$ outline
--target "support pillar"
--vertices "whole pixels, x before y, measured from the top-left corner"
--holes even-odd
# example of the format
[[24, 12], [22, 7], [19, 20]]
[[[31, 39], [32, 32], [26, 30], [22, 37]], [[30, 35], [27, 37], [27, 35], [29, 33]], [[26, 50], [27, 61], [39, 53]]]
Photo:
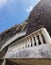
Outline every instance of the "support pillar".
[[6, 65], [6, 60], [5, 58], [2, 64], [2, 65]]
[[34, 40], [33, 36], [31, 36], [32, 42], [32, 46], [34, 46]]
[[37, 34], [34, 34], [36, 45], [38, 45], [38, 39], [36, 35]]
[[26, 42], [26, 46], [28, 49], [29, 40], [27, 37]]
[[29, 47], [31, 47], [31, 41], [29, 36]]
[[51, 39], [49, 34], [45, 28], [43, 28], [42, 31], [42, 33], [47, 44], [51, 45]]
[[40, 33], [38, 33], [41, 44], [44, 44], [43, 39]]

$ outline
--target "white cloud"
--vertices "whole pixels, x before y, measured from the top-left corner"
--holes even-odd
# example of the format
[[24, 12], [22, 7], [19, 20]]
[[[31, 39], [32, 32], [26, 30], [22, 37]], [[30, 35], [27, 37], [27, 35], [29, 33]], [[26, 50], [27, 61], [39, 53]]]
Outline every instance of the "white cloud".
[[0, 0], [0, 7], [7, 3], [8, 0]]
[[15, 0], [0, 0], [0, 7], [4, 6], [6, 4], [11, 3]]
[[25, 10], [27, 11], [25, 12], [31, 12], [33, 8], [33, 6], [31, 6]]

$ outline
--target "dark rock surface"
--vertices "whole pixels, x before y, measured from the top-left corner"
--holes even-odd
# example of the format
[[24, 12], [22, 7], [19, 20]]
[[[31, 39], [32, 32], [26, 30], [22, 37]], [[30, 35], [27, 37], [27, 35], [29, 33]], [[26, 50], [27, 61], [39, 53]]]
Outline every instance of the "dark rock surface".
[[27, 29], [28, 27], [27, 31], [27, 35], [39, 29], [40, 28], [45, 27], [48, 31], [51, 36], [51, 0], [40, 0], [40, 2], [34, 7], [29, 16], [27, 22], [28, 22]]

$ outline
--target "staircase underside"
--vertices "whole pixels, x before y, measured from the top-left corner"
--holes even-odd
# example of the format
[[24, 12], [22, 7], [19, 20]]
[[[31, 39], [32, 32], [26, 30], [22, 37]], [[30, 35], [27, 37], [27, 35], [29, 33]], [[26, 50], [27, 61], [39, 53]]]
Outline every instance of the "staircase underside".
[[[22, 58], [24, 59], [6, 59], [6, 61], [5, 65], [51, 65], [51, 59], [41, 59], [43, 58], [39, 59], [40, 58], [36, 59], [35, 58], [33, 59], [28, 59], [30, 58], [26, 59]], [[1, 61], [3, 60], [0, 60], [0, 62]], [[1, 64], [0, 65], [3, 63], [1, 62]]]

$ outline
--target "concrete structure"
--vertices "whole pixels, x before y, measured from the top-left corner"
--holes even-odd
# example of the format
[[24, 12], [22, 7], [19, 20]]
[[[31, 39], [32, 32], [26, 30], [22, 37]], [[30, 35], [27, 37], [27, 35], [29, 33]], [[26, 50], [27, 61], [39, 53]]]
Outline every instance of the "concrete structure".
[[[9, 46], [9, 47], [5, 55], [4, 58], [16, 58], [16, 56], [19, 58], [19, 56], [17, 56], [17, 53], [19, 55], [20, 54], [19, 51], [21, 50], [22, 51], [23, 49], [26, 49], [26, 48], [29, 49], [30, 47], [31, 49], [35, 47], [39, 47], [40, 46], [40, 49], [41, 49], [41, 45], [43, 46], [44, 45], [45, 46], [45, 45], [51, 46], [51, 38], [48, 33], [47, 30], [45, 28], [42, 28], [32, 33], [33, 33], [21, 39], [21, 40], [15, 42], [14, 45], [13, 44]], [[3, 47], [1, 49], [3, 49], [3, 47], [6, 47], [9, 42], [3, 45]], [[22, 53], [23, 54], [23, 58], [24, 58], [24, 54]], [[25, 54], [25, 57], [26, 57], [26, 54]], [[21, 55], [20, 55], [20, 58], [21, 58]], [[16, 54], [14, 55], [14, 54]], [[9, 40], [8, 41], [9, 41]], [[12, 40], [11, 41], [12, 41]], [[10, 43], [11, 44], [11, 43]], [[51, 50], [51, 49], [50, 50]], [[1, 50], [2, 51], [2, 50]], [[16, 56], [15, 56], [16, 55]], [[33, 56], [32, 57], [33, 57]], [[38, 56], [37, 56], [38, 57]], [[30, 57], [29, 58], [30, 58]]]
[[[21, 39], [22, 40], [16, 41], [14, 44], [11, 44], [13, 42], [12, 39], [14, 39], [15, 40], [20, 34], [18, 36], [17, 35], [10, 39], [10, 40], [7, 41], [10, 41], [10, 43], [8, 42], [3, 45], [3, 47], [1, 47], [0, 53], [3, 49], [6, 48], [9, 44], [11, 44], [8, 48], [7, 52], [5, 53], [4, 57], [2, 57], [4, 60], [3, 62], [2, 65], [6, 65], [6, 60], [7, 58], [51, 58], [51, 38], [48, 33], [47, 30], [45, 28], [42, 28]], [[25, 33], [23, 35], [25, 35]], [[27, 53], [27, 51], [29, 52]], [[39, 53], [39, 52], [41, 52]], [[25, 51], [26, 50], [26, 51]], [[41, 54], [40, 54], [41, 53]]]

